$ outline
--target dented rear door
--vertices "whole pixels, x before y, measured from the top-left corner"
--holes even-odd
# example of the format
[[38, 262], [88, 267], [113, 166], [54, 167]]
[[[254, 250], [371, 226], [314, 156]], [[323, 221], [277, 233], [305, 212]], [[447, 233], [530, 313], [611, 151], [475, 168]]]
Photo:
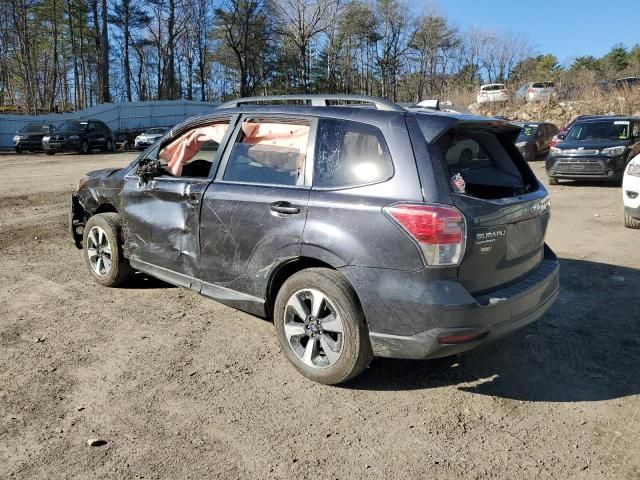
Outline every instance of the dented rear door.
[[[266, 117], [246, 115], [238, 124], [225, 153], [215, 180], [206, 191], [202, 206], [200, 238], [202, 255], [201, 267], [203, 284], [212, 284], [263, 299], [268, 281], [276, 266], [300, 255], [302, 237], [306, 222], [310, 188], [310, 172], [316, 127], [315, 120], [301, 116], [270, 114]], [[301, 130], [305, 132], [304, 139], [295, 146], [281, 146], [286, 143], [287, 125], [293, 132]], [[257, 124], [266, 131], [275, 133], [273, 139], [251, 137], [250, 133], [255, 132]], [[297, 166], [286, 161], [298, 156], [301, 160]], [[203, 286], [203, 293], [217, 299], [217, 294], [205, 291]]]

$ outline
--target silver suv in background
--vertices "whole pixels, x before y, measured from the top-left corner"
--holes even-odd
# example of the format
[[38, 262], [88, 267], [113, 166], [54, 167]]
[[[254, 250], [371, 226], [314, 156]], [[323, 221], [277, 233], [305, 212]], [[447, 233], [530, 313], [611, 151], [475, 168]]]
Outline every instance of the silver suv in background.
[[557, 93], [556, 92], [554, 81], [544, 81], [542, 82], [531, 82], [523, 84], [514, 95], [517, 100], [528, 102], [546, 100], [555, 97]]
[[495, 83], [493, 84], [489, 84], [481, 85], [480, 90], [477, 96], [477, 103], [479, 104], [497, 102], [505, 102], [510, 99], [509, 94], [504, 83]]

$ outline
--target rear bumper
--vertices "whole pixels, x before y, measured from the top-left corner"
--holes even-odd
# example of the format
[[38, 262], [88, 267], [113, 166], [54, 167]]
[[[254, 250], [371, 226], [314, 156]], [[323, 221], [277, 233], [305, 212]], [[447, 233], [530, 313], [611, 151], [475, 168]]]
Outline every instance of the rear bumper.
[[[456, 282], [443, 282], [435, 288], [443, 294], [438, 304], [433, 304], [434, 296], [426, 296], [422, 305], [416, 305], [415, 298], [407, 299], [407, 303], [411, 303], [413, 311], [409, 312], [405, 305], [396, 305], [397, 314], [403, 318], [386, 318], [386, 325], [378, 325], [380, 318], [374, 312], [372, 324], [365, 306], [373, 351], [376, 356], [397, 358], [422, 359], [442, 357], [466, 351], [519, 329], [541, 317], [552, 305], [559, 292], [559, 263], [552, 251], [546, 246], [544, 260], [534, 271], [510, 286], [481, 296], [474, 296], [467, 292], [462, 285]], [[429, 327], [410, 334], [397, 333], [392, 330], [414, 329], [420, 324]]]

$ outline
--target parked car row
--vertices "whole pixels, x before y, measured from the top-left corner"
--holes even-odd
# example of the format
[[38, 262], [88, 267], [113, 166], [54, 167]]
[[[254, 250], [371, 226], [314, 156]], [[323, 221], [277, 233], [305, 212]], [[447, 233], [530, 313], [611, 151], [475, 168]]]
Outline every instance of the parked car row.
[[[622, 192], [624, 208], [624, 225], [629, 228], [640, 228], [640, 117], [603, 115], [581, 115], [572, 120], [568, 125], [558, 129], [554, 124], [543, 122], [532, 122], [521, 124], [520, 134], [516, 140], [516, 146], [526, 161], [534, 160], [543, 154], [547, 154], [545, 168], [551, 185], [558, 185], [561, 180], [588, 181], [610, 181], [619, 184], [622, 179]], [[458, 151], [460, 161], [470, 162], [476, 153], [471, 150]]]
[[[478, 104], [482, 104], [496, 102], [505, 102], [512, 99], [521, 102], [532, 102], [553, 99], [569, 99], [577, 95], [581, 90], [580, 86], [569, 84], [557, 88], [553, 81], [538, 81], [524, 83], [517, 89], [512, 97], [507, 86], [503, 83], [482, 84], [476, 98]], [[626, 77], [610, 81], [597, 81], [594, 85], [594, 93], [597, 91], [606, 92], [640, 87], [640, 77]]]
[[[122, 134], [118, 133], [118, 138], [107, 124], [99, 120], [67, 120], [57, 127], [49, 124], [31, 123], [17, 131], [13, 139], [15, 153], [42, 151], [49, 155], [61, 152], [75, 152], [86, 154], [93, 150], [100, 150], [108, 152], [115, 151], [117, 140], [121, 140]], [[169, 129], [165, 127], [153, 127], [135, 137], [134, 144], [135, 150], [144, 150], [150, 146]]]
[[576, 180], [581, 181], [604, 180], [619, 183], [622, 179], [622, 193], [624, 209], [624, 225], [629, 228], [640, 228], [640, 117], [626, 116], [579, 116], [554, 137], [546, 163], [546, 170], [550, 184], [557, 185], [562, 180]]
[[[514, 99], [518, 101], [529, 102], [545, 100], [557, 96], [554, 82], [550, 81], [542, 81], [540, 82], [529, 82], [521, 85], [514, 95]], [[489, 84], [481, 85], [480, 90], [477, 96], [476, 100], [478, 104], [506, 102], [512, 99], [511, 95], [507, 87], [504, 83], [493, 83]]]

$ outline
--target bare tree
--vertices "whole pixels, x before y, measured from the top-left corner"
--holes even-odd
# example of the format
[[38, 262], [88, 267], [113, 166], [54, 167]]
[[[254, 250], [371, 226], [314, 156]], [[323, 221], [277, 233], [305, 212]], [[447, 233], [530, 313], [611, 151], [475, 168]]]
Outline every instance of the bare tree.
[[288, 40], [295, 46], [298, 57], [297, 71], [299, 82], [304, 93], [309, 93], [310, 51], [310, 46], [313, 39], [318, 35], [325, 32], [335, 19], [339, 4], [339, 0], [277, 0], [274, 4], [275, 22], [275, 30], [282, 38]]

